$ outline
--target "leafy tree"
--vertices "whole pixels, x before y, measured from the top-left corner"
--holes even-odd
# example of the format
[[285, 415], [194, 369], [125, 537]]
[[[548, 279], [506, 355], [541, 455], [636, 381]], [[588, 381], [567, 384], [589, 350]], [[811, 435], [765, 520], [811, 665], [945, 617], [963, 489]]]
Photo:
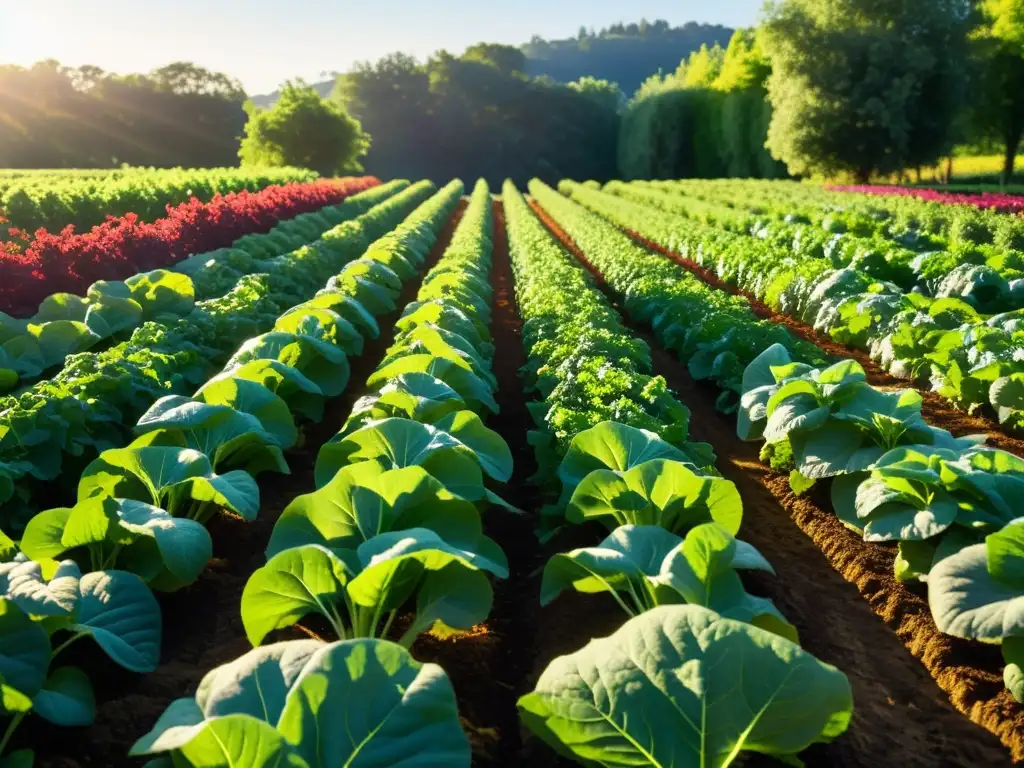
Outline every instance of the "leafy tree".
[[357, 161], [369, 148], [369, 137], [363, 132], [359, 122], [353, 118], [339, 105], [321, 98], [314, 89], [301, 81], [286, 83], [277, 103], [269, 110], [251, 109], [239, 153], [243, 165], [298, 166], [313, 169], [325, 175], [332, 175], [345, 171], [361, 169]]
[[590, 98], [607, 109], [619, 113], [625, 106], [626, 98], [621, 88], [616, 83], [601, 79], [586, 76], [567, 84], [568, 88]]
[[864, 181], [874, 172], [890, 173], [908, 167], [931, 164], [952, 148], [952, 121], [965, 100], [968, 32], [970, 11], [969, 0], [783, 0], [767, 7], [765, 38], [772, 68], [767, 87], [773, 113], [766, 146], [796, 174], [851, 172]]
[[710, 87], [719, 77], [724, 62], [725, 52], [717, 43], [712, 48], [702, 45], [699, 50], [691, 53], [685, 65], [681, 64], [677, 74], [684, 87], [693, 88]]
[[500, 71], [507, 74], [518, 73], [523, 73], [527, 70], [525, 54], [518, 48], [511, 45], [479, 43], [468, 48], [461, 58], [466, 61], [477, 61], [494, 66]]
[[715, 89], [727, 92], [763, 86], [771, 70], [770, 64], [761, 46], [761, 36], [757, 29], [738, 29], [733, 35], [725, 51], [718, 76], [712, 85]]
[[975, 40], [979, 66], [979, 85], [972, 115], [974, 125], [984, 136], [996, 139], [1004, 146], [1004, 164], [1002, 176], [1004, 183], [1010, 180], [1014, 172], [1016, 158], [1024, 132], [1024, 0], [985, 0], [981, 6], [983, 20]]

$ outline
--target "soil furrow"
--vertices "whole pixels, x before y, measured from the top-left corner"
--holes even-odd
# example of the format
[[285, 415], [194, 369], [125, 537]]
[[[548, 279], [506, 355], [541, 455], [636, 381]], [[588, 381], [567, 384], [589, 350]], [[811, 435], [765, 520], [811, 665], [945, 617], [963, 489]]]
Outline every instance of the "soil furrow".
[[[745, 511], [740, 537], [756, 546], [776, 568], [777, 578], [758, 578], [750, 587], [771, 599], [798, 628], [803, 648], [846, 672], [854, 689], [855, 713], [849, 731], [833, 744], [815, 746], [802, 755], [809, 766], [903, 765], [910, 766], [968, 766], [1012, 763], [999, 742], [1000, 738], [1018, 760], [1024, 755], [1022, 710], [1003, 689], [998, 650], [941, 635], [933, 623], [926, 601], [892, 578], [893, 551], [861, 541], [812, 498], [796, 498], [790, 491], [787, 478], [760, 465], [757, 445], [738, 440], [732, 419], [715, 410], [716, 388], [693, 380], [682, 363], [664, 351], [650, 333], [630, 325], [632, 331], [650, 345], [655, 371], [691, 410], [691, 438], [710, 443], [718, 454], [718, 469], [740, 489]], [[534, 210], [562, 243], [589, 269], [614, 304], [616, 299], [600, 274], [546, 212], [533, 202]], [[794, 523], [806, 536], [795, 535]]]
[[47, 724], [38, 718], [30, 718], [16, 736], [15, 743], [35, 747], [39, 768], [60, 768], [137, 766], [140, 761], [126, 757], [131, 745], [151, 728], [165, 708], [176, 698], [194, 694], [200, 680], [210, 670], [251, 650], [243, 628], [239, 609], [242, 592], [250, 575], [267, 561], [264, 553], [273, 527], [285, 507], [297, 496], [315, 490], [313, 475], [316, 456], [320, 446], [332, 437], [342, 425], [394, 337], [394, 326], [406, 304], [415, 299], [423, 277], [446, 250], [467, 203], [464, 198], [443, 228], [419, 275], [405, 284], [393, 313], [377, 318], [382, 332], [378, 339], [367, 339], [362, 354], [350, 359], [351, 378], [344, 394], [327, 402], [322, 421], [303, 427], [301, 444], [285, 456], [293, 472], [288, 476], [265, 474], [259, 478], [261, 502], [259, 517], [250, 523], [224, 516], [215, 517], [208, 525], [214, 542], [214, 558], [196, 583], [176, 593], [158, 595], [163, 615], [163, 636], [160, 666], [151, 675], [134, 675], [117, 666], [92, 644], [81, 643], [72, 648], [65, 659], [90, 671], [97, 695], [97, 721], [88, 728], [59, 728]]

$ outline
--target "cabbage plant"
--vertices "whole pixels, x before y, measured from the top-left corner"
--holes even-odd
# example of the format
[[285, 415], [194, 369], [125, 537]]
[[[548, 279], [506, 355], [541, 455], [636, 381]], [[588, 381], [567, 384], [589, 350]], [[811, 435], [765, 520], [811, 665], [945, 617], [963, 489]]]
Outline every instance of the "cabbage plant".
[[[86, 673], [76, 666], [58, 665], [65, 649], [89, 636], [113, 662], [133, 672], [151, 673], [159, 663], [162, 622], [160, 609], [152, 593], [137, 575], [118, 570], [103, 570], [84, 573], [73, 560], [34, 562], [23, 553], [15, 553], [9, 539], [4, 546], [6, 561], [0, 564], [0, 709], [12, 717], [0, 742], [1, 752], [25, 717], [33, 713], [58, 726], [87, 726], [95, 720], [95, 700], [92, 685]], [[33, 758], [32, 749], [21, 749], [0, 758], [3, 765], [31, 766]]]
[[460, 726], [456, 699], [450, 682], [440, 666], [417, 663], [405, 649], [386, 641], [362, 639], [327, 644], [312, 640], [299, 640], [260, 647], [205, 674], [194, 697], [178, 699], [169, 706], [151, 730], [131, 747], [131, 756], [159, 756], [153, 767], [182, 765], [313, 768], [415, 766], [447, 766], [469, 768], [471, 756], [470, 745]]
[[634, 618], [609, 637], [593, 640], [578, 652], [555, 659], [542, 673], [534, 690], [518, 699], [519, 714], [525, 726], [559, 753], [583, 765], [682, 766], [717, 768], [733, 765], [746, 750], [770, 755], [794, 765], [799, 752], [815, 743], [835, 739], [849, 727], [853, 706], [851, 687], [845, 675], [782, 637], [751, 625], [726, 618], [698, 605], [657, 607]]
[[1024, 702], [1024, 519], [1018, 519], [996, 532], [989, 534], [982, 543], [966, 547], [946, 557], [933, 568], [928, 581], [928, 602], [938, 630], [950, 635], [991, 644], [1000, 644], [1005, 662], [1004, 683], [1017, 701]]
[[554, 555], [545, 566], [541, 588], [541, 605], [547, 605], [568, 588], [585, 593], [608, 592], [631, 618], [658, 606], [684, 603], [707, 607], [724, 617], [754, 624], [794, 641], [798, 638], [796, 630], [769, 600], [747, 594], [737, 570], [758, 570], [775, 575], [771, 565], [751, 544], [740, 541], [712, 522], [693, 527], [683, 538], [655, 525], [625, 525], [615, 530], [597, 546], [578, 549]]

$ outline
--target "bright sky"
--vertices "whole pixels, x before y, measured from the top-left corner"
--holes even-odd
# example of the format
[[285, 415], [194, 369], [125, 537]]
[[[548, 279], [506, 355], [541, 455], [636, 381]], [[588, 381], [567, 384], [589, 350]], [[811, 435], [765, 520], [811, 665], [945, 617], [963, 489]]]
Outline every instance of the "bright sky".
[[323, 71], [346, 71], [354, 61], [372, 60], [398, 49], [421, 58], [442, 47], [457, 53], [477, 41], [522, 44], [534, 34], [553, 39], [575, 35], [581, 24], [598, 28], [616, 22], [663, 18], [676, 26], [691, 21], [740, 26], [755, 23], [761, 0], [555, 0], [269, 0], [0, 0], [0, 64], [28, 65], [43, 58], [55, 58], [67, 65], [93, 64], [118, 73], [145, 72], [176, 60], [185, 60], [238, 77], [251, 95], [269, 92], [286, 79], [299, 76], [315, 82]]

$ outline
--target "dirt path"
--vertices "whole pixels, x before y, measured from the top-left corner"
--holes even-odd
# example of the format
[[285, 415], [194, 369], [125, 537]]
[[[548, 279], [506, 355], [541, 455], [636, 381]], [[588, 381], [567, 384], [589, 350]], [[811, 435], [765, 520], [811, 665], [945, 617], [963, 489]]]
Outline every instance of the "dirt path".
[[[957, 642], [938, 634], [924, 601], [892, 579], [892, 552], [859, 540], [811, 499], [798, 499], [790, 493], [786, 479], [759, 464], [758, 447], [736, 438], [733, 420], [715, 410], [716, 389], [694, 382], [680, 362], [664, 352], [650, 333], [631, 327], [651, 348], [655, 369], [691, 410], [691, 437], [714, 445], [721, 473], [738, 485], [746, 509], [740, 536], [755, 545], [776, 568], [777, 578], [758, 579], [756, 589], [770, 598], [799, 629], [802, 647], [848, 674], [854, 691], [855, 715], [849, 731], [833, 744], [815, 746], [803, 757], [812, 766], [949, 766], [1006, 765], [1012, 762], [997, 738], [958, 713], [950, 704], [1000, 737], [1018, 759], [1023, 755], [1021, 710], [1003, 690], [987, 647]], [[546, 213], [536, 205], [534, 209], [566, 246], [588, 267], [614, 302], [614, 297], [597, 271]]]
[[986, 434], [990, 445], [1024, 457], [1024, 439], [1006, 434], [988, 409], [981, 411], [980, 415], [972, 415], [956, 409], [943, 397], [916, 382], [894, 376], [883, 369], [865, 352], [837, 343], [808, 324], [773, 310], [750, 293], [723, 281], [716, 274], [693, 261], [652, 241], [633, 231], [623, 230], [629, 235], [652, 251], [662, 255], [698, 277], [710, 286], [747, 299], [755, 315], [787, 328], [791, 333], [816, 345], [833, 357], [854, 359], [864, 368], [869, 384], [884, 388], [915, 388], [924, 397], [923, 414], [930, 424], [946, 429], [956, 436], [971, 434]]
[[251, 523], [225, 517], [216, 518], [209, 526], [214, 543], [214, 558], [196, 583], [175, 594], [158, 596], [163, 614], [162, 662], [155, 672], [143, 676], [131, 674], [114, 665], [93, 644], [79, 643], [68, 652], [66, 662], [78, 663], [89, 672], [97, 692], [97, 721], [88, 728], [56, 728], [37, 718], [29, 718], [16, 735], [15, 746], [33, 746], [36, 750], [38, 768], [59, 768], [139, 766], [140, 761], [126, 757], [130, 746], [153, 726], [160, 715], [173, 699], [194, 694], [200, 680], [209, 670], [251, 650], [242, 625], [239, 608], [242, 591], [251, 573], [266, 563], [265, 549], [275, 522], [286, 506], [298, 495], [315, 490], [313, 472], [317, 451], [341, 426], [364, 389], [365, 382], [393, 341], [394, 325], [406, 304], [415, 299], [423, 276], [446, 249], [467, 203], [464, 199], [442, 230], [420, 275], [406, 283], [397, 302], [398, 310], [378, 319], [382, 334], [375, 340], [367, 339], [362, 355], [350, 359], [352, 379], [344, 394], [328, 402], [322, 422], [304, 427], [302, 445], [286, 455], [293, 473], [286, 476], [267, 474], [260, 476], [261, 507], [259, 517]]

